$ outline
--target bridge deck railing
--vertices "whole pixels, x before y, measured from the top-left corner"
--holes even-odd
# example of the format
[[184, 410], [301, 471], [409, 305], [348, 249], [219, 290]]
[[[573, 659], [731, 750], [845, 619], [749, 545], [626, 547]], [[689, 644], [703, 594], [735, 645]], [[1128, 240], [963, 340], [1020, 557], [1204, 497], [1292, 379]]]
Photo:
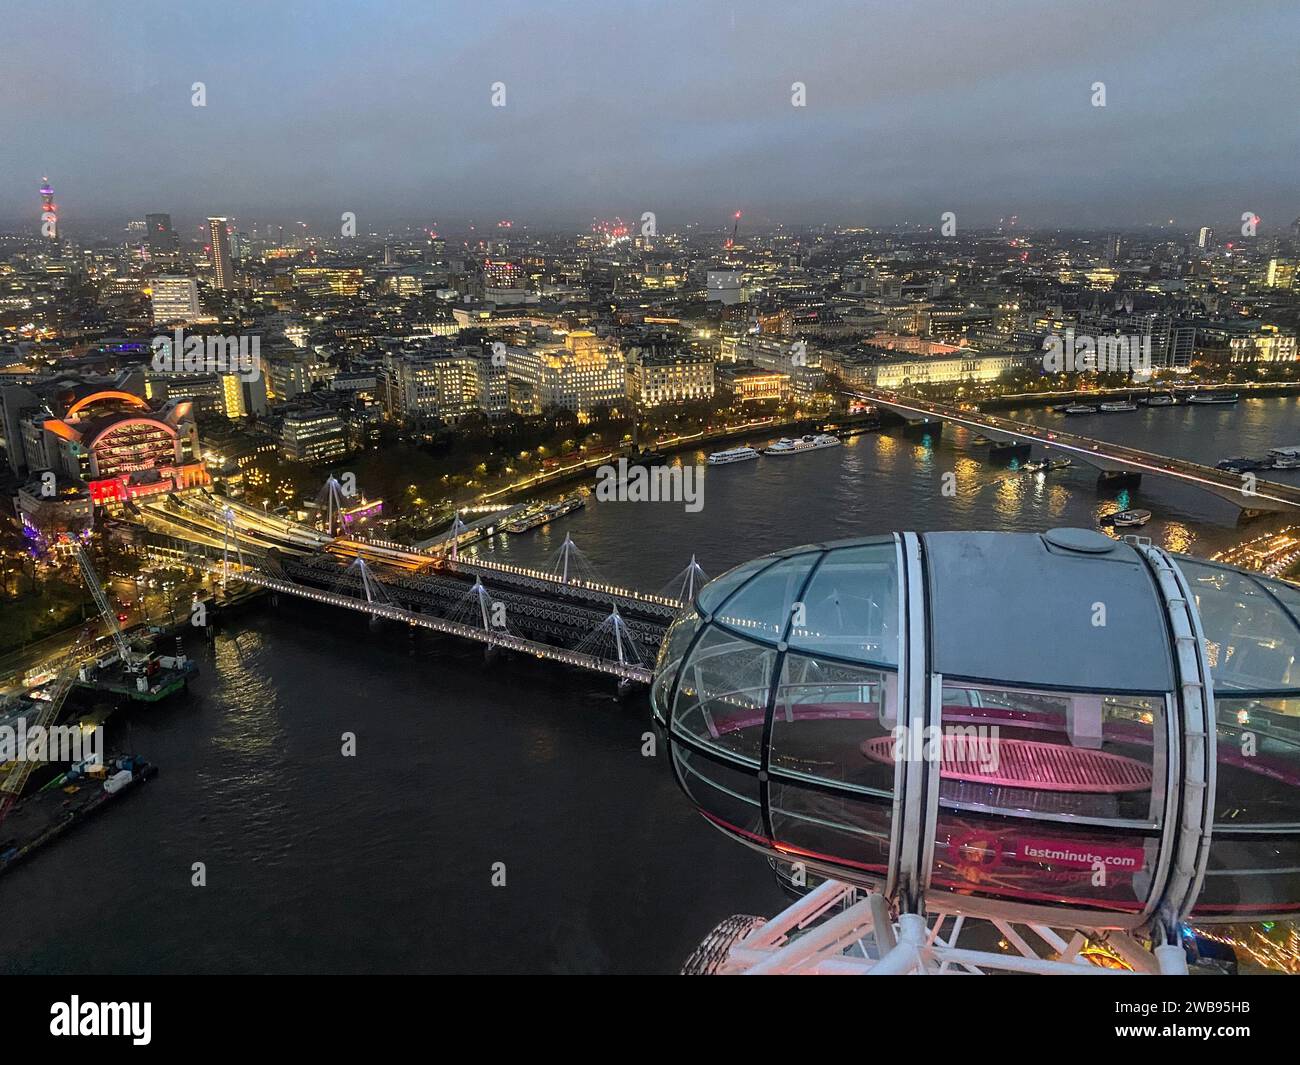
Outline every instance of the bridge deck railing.
[[[274, 578], [251, 570], [231, 567], [231, 577], [263, 588], [408, 624], [561, 663], [639, 683], [650, 683], [651, 671], [643, 666], [628, 664], [534, 642], [511, 634], [431, 617], [389, 604], [371, 602]], [[220, 574], [226, 571], [219, 563], [204, 563], [207, 570]]]

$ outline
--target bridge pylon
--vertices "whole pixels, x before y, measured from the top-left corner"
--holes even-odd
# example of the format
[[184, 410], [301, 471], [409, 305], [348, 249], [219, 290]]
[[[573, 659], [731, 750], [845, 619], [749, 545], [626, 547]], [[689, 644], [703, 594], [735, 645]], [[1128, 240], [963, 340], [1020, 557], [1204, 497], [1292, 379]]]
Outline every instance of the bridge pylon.
[[675, 576], [665, 587], [660, 594], [673, 597], [688, 605], [693, 602], [696, 591], [709, 580], [708, 575], [698, 563], [696, 555], [692, 554], [689, 563], [686, 568]]
[[236, 528], [234, 510], [227, 505], [222, 511], [223, 532], [221, 587], [223, 591], [227, 588], [229, 578], [230, 556], [230, 550], [233, 543], [238, 563], [242, 570], [245, 565], [242, 549]]
[[450, 556], [453, 561], [458, 561], [458, 556], [459, 538], [465, 532], [468, 527], [461, 517], [460, 511], [456, 511], [454, 517], [449, 533], [450, 539]]
[[491, 600], [486, 588], [483, 584], [480, 576], [476, 575], [475, 582], [471, 589], [470, 595], [474, 595], [479, 606], [483, 630], [490, 632], [491, 628], [489, 617]]
[[565, 538], [560, 550], [557, 566], [560, 571], [561, 581], [565, 584], [569, 584], [571, 564], [574, 560], [577, 549], [570, 534], [566, 533]]
[[345, 509], [344, 496], [341, 483], [335, 475], [330, 474], [317, 496], [317, 502], [324, 505], [326, 509], [326, 531], [330, 537], [337, 537], [342, 535], [342, 514]]

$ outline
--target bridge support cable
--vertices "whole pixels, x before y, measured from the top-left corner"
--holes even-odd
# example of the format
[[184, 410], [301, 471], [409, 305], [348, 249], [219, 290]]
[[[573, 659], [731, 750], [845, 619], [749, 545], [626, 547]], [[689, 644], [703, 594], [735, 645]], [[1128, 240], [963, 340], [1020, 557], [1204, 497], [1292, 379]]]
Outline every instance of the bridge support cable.
[[[382, 599], [382, 585], [371, 575], [371, 599], [365, 598], [364, 584], [360, 595], [343, 594], [262, 572], [255, 566], [243, 565], [238, 577], [252, 586], [403, 623], [496, 646], [521, 654], [619, 678], [620, 682], [650, 683], [652, 672], [634, 634], [615, 610], [579, 647], [571, 650], [519, 636], [503, 624], [492, 625], [498, 604], [480, 580], [465, 596], [466, 607], [476, 615], [471, 623], [430, 615]], [[226, 572], [228, 565], [191, 552], [190, 557], [196, 567], [215, 575]], [[609, 653], [598, 653], [602, 640]]]
[[621, 666], [646, 667], [646, 655], [615, 604], [604, 621], [575, 647], [575, 652], [617, 662]]
[[233, 542], [238, 562], [242, 569], [245, 565], [241, 542], [236, 528], [234, 512], [229, 506], [222, 511], [223, 525], [222, 570], [221, 587], [225, 591], [229, 578], [230, 549]]
[[570, 535], [566, 533], [565, 538], [556, 556], [551, 562], [549, 567], [551, 574], [559, 579], [561, 583], [567, 585], [574, 582], [599, 585], [604, 582], [584, 554], [580, 551]]
[[697, 561], [696, 557], [693, 553], [688, 566], [671, 579], [660, 591], [660, 596], [673, 598], [688, 606], [693, 602], [696, 591], [708, 582], [709, 578]]
[[116, 614], [108, 601], [106, 594], [94, 568], [84, 545], [74, 541], [75, 554], [86, 584], [115, 646], [124, 668], [129, 670], [132, 665], [132, 658], [129, 646], [118, 622]]
[[326, 531], [330, 537], [336, 537], [342, 535], [342, 514], [345, 508], [341, 482], [332, 473], [327, 479], [316, 497], [316, 503], [326, 511]]
[[381, 603], [393, 605], [393, 598], [362, 557], [357, 557], [343, 572], [330, 590], [339, 594], [348, 594], [343, 588], [346, 579], [356, 576], [367, 603]]

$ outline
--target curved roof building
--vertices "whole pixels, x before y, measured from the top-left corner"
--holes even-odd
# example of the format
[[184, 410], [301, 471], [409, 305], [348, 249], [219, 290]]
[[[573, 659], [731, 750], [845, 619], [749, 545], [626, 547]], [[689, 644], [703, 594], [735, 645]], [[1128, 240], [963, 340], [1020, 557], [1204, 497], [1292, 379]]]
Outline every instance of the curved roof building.
[[1088, 529], [1044, 533], [909, 533], [791, 549], [739, 566], [703, 587], [664, 640], [652, 689], [653, 713], [670, 738], [672, 768], [682, 789], [714, 825], [742, 842], [830, 877], [884, 892], [906, 910], [932, 909], [1092, 928], [1172, 930], [1183, 919], [1242, 921], [1294, 914], [1300, 904], [1300, 589], [1229, 567], [1168, 554], [1144, 541], [1118, 542]]

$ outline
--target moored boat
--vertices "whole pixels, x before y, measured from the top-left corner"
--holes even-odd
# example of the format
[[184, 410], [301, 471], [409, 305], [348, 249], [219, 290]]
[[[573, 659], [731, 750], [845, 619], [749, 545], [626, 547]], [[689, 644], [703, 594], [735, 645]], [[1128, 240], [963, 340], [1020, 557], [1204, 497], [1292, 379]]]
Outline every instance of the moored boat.
[[708, 454], [707, 463], [711, 465], [719, 465], [751, 460], [759, 458], [759, 452], [752, 447], [742, 446]]
[[503, 532], [517, 534], [531, 530], [584, 507], [587, 501], [580, 495], [574, 495], [556, 502], [533, 508], [529, 510], [502, 525]]
[[796, 439], [782, 438], [773, 444], [763, 449], [763, 455], [784, 455], [831, 447], [842, 446], [842, 441], [837, 437], [827, 434], [808, 434]]
[[1103, 517], [1100, 523], [1117, 527], [1139, 527], [1148, 523], [1153, 515], [1150, 511], [1142, 509], [1127, 509], [1111, 513]]

